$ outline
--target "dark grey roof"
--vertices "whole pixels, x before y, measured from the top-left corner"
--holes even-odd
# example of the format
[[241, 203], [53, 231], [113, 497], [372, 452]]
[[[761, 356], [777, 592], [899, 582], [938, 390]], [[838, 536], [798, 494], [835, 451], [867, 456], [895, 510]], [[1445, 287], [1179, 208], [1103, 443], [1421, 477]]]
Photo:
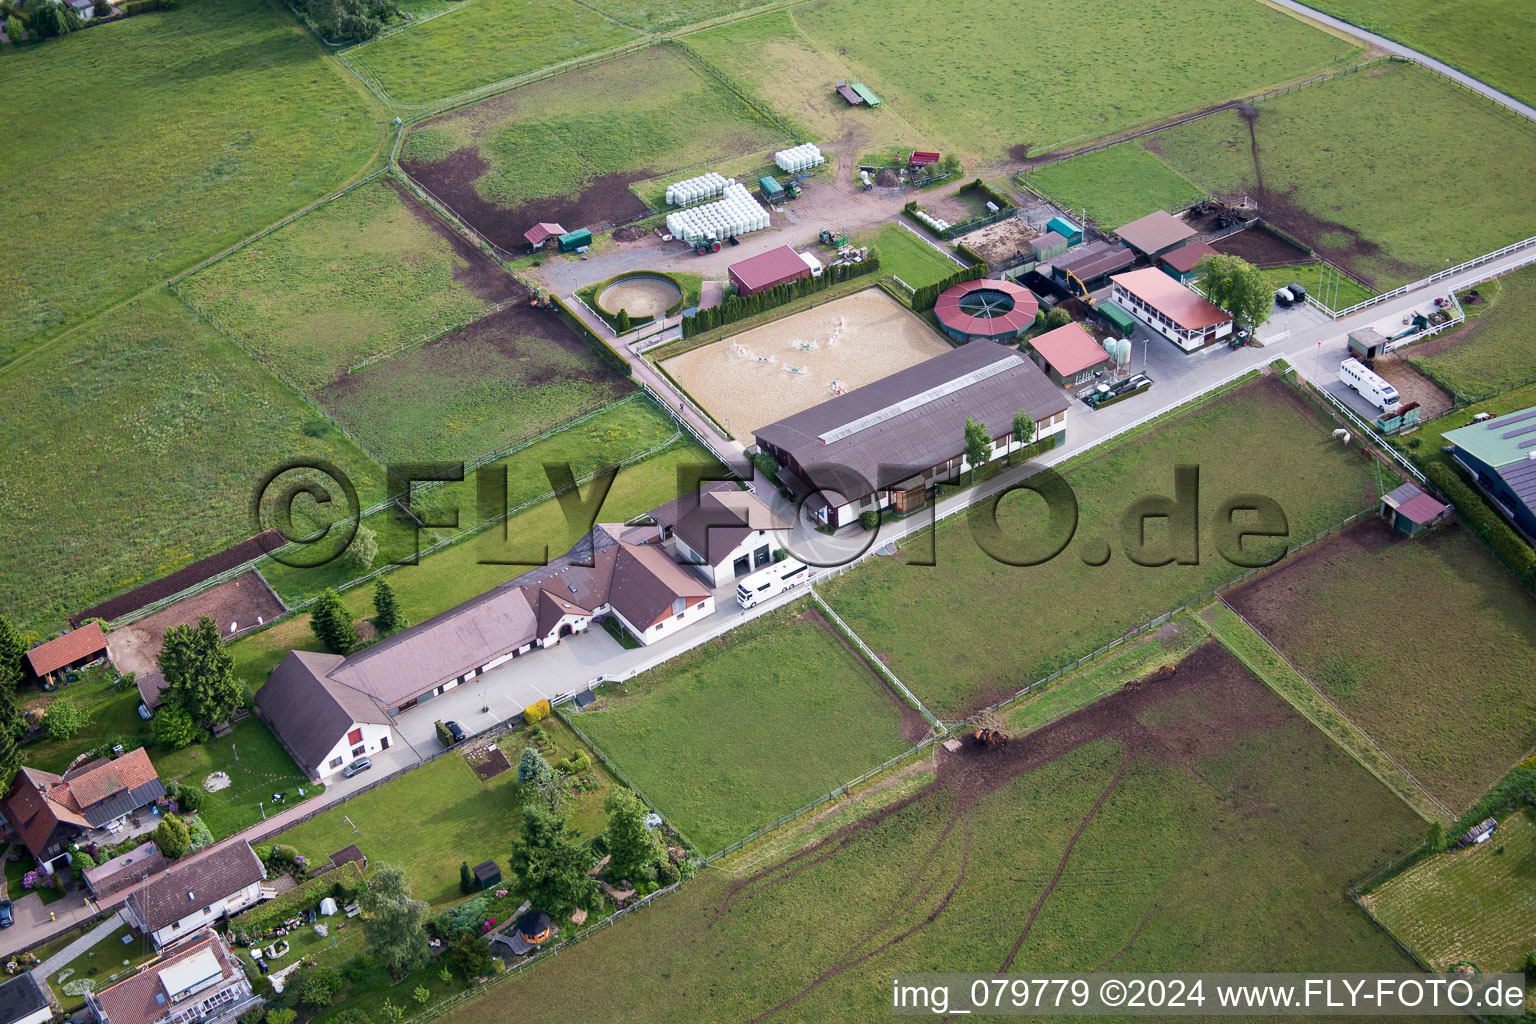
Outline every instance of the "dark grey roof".
[[703, 496], [697, 505], [677, 522], [674, 532], [693, 551], [702, 555], [710, 565], [718, 565], [744, 540], [758, 530], [788, 528], [754, 494], [733, 489], [730, 494], [709, 493]]
[[265, 878], [265, 870], [248, 843], [242, 840], [234, 840], [199, 854], [183, 866], [168, 871], [128, 897], [127, 904], [150, 931], [157, 931], [224, 899]]
[[314, 774], [323, 760], [355, 723], [389, 724], [391, 720], [381, 705], [367, 694], [329, 679], [326, 674], [341, 665], [344, 659], [339, 655], [293, 650], [280, 663], [257, 694], [257, 706], [284, 746], [306, 772]]
[[[872, 490], [889, 487], [923, 470], [962, 454], [964, 424], [969, 417], [984, 423], [993, 438], [1010, 433], [1014, 414], [1022, 408], [1038, 423], [1068, 408], [1067, 398], [1032, 362], [1013, 349], [979, 339], [757, 430], [756, 439], [790, 453], [810, 483], [855, 500]], [[956, 383], [1001, 363], [1000, 371], [848, 434], [846, 426], [933, 389]], [[822, 435], [836, 431], [836, 439], [823, 443]]]
[[153, 712], [164, 703], [163, 693], [167, 685], [162, 673], [158, 669], [139, 673], [135, 676], [135, 682], [143, 704]]
[[674, 529], [679, 521], [700, 505], [707, 494], [733, 491], [739, 489], [733, 481], [716, 480], [701, 482], [698, 488], [681, 495], [651, 511], [650, 516], [657, 524], [665, 529]]
[[710, 589], [681, 567], [659, 548], [651, 545], [624, 545], [619, 548], [613, 562], [613, 573], [608, 603], [633, 626], [643, 631], [667, 615], [676, 600], [710, 597]]
[[82, 810], [82, 815], [93, 827], [97, 827], [154, 802], [166, 795], [166, 789], [160, 780], [156, 778], [128, 790], [117, 793]]
[[1410, 482], [1405, 482], [1385, 495], [1383, 500], [1390, 506], [1395, 507], [1405, 503], [1420, 495], [1424, 492], [1417, 486]]
[[1524, 461], [1505, 465], [1495, 470], [1508, 486], [1515, 497], [1529, 509], [1536, 512], [1536, 462], [1528, 458]]
[[1091, 243], [1076, 250], [1054, 258], [1050, 262], [1051, 267], [1064, 272], [1069, 270], [1084, 282], [1130, 266], [1135, 261], [1135, 252], [1130, 248], [1101, 240]]
[[48, 1006], [48, 1000], [32, 972], [20, 974], [0, 985], [0, 1024], [11, 1024]]
[[484, 883], [494, 879], [500, 879], [501, 871], [495, 860], [489, 860], [479, 864], [472, 870], [476, 879]]

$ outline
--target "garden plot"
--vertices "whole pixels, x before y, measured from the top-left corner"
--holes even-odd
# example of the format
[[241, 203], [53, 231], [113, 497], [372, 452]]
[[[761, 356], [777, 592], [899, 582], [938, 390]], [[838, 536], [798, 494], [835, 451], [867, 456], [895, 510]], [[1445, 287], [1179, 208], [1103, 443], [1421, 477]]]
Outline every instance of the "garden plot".
[[[1346, 964], [1357, 970], [1412, 971], [1413, 963], [1342, 895], [1352, 882], [1417, 843], [1423, 824], [1382, 786], [1212, 643], [1183, 659], [1174, 678], [1111, 696], [999, 749], [936, 753], [937, 781], [916, 793], [899, 788], [863, 819], [826, 821], [817, 842], [771, 860], [752, 847], [699, 875], [649, 909], [568, 948], [516, 981], [515, 999], [481, 996], [450, 1012], [449, 1024], [510, 1024], [513, 1020], [596, 1017], [618, 1023], [664, 1020], [870, 1021], [890, 1017], [890, 977], [918, 966], [930, 971], [1302, 971]], [[835, 726], [817, 733], [834, 746], [844, 731]], [[708, 757], [729, 746], [722, 736]]]
[[1536, 662], [1536, 603], [1466, 528], [1456, 526], [1408, 540], [1375, 518], [1357, 525], [1228, 595], [1228, 601], [1374, 741], [1416, 776], [1421, 785], [1459, 815], [1536, 745], [1536, 698], [1529, 685], [1529, 666]]
[[948, 342], [880, 289], [867, 289], [680, 355], [660, 365], [718, 421], [741, 435], [829, 399], [842, 391], [850, 391], [949, 350]]
[[493, 243], [512, 253], [528, 249], [523, 233], [538, 222], [556, 222], [568, 229], [595, 228], [632, 219], [646, 212], [646, 204], [630, 190], [630, 184], [670, 173], [686, 178], [723, 160], [757, 151], [770, 151], [789, 143], [782, 131], [749, 108], [731, 90], [674, 46], [657, 47], [571, 72], [448, 113], [413, 126], [406, 138], [400, 161], [408, 173]]

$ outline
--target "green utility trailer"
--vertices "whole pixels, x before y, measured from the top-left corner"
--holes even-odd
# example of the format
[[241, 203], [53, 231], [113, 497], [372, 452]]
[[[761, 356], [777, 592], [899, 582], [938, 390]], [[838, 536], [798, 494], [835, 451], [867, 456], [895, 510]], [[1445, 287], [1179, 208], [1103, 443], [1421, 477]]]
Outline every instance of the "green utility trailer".
[[564, 253], [574, 252], [590, 246], [592, 241], [592, 232], [587, 229], [578, 229], [559, 236], [558, 245], [559, 252]]

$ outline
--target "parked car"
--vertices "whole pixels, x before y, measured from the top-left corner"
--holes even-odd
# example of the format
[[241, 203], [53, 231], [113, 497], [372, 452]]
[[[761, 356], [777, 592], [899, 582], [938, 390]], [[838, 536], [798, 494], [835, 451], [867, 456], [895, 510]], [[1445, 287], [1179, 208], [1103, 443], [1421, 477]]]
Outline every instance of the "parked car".
[[11, 900], [8, 899], [4, 900], [0, 900], [0, 928], [7, 928], [13, 925], [14, 921], [13, 905]]
[[1290, 308], [1294, 303], [1295, 299], [1291, 292], [1286, 288], [1281, 288], [1276, 290], [1275, 295], [1275, 303], [1282, 308]]
[[1291, 293], [1294, 302], [1300, 303], [1305, 301], [1306, 293], [1303, 287], [1299, 284], [1292, 282], [1287, 286], [1287, 290]]
[[371, 769], [372, 765], [368, 757], [360, 757], [349, 764], [344, 770], [344, 777], [351, 778], [367, 770]]
[[460, 724], [451, 720], [444, 723], [445, 727], [455, 744], [461, 742], [465, 739], [466, 734]]

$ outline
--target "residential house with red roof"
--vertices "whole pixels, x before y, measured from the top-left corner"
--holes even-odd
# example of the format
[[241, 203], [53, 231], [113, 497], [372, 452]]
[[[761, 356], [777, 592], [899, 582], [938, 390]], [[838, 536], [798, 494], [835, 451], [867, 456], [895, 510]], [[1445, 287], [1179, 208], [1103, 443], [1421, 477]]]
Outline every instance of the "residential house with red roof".
[[145, 750], [141, 747], [114, 759], [100, 758], [60, 775], [28, 767], [22, 767], [13, 781], [11, 792], [0, 805], [6, 821], [48, 874], [70, 862], [67, 846], [95, 833], [107, 838], [121, 832], [124, 818], [153, 804], [167, 792]]
[[99, 1024], [217, 1024], [233, 1020], [259, 1002], [241, 964], [220, 935], [210, 930], [146, 965], [126, 979], [98, 991], [85, 990], [87, 1006]]

